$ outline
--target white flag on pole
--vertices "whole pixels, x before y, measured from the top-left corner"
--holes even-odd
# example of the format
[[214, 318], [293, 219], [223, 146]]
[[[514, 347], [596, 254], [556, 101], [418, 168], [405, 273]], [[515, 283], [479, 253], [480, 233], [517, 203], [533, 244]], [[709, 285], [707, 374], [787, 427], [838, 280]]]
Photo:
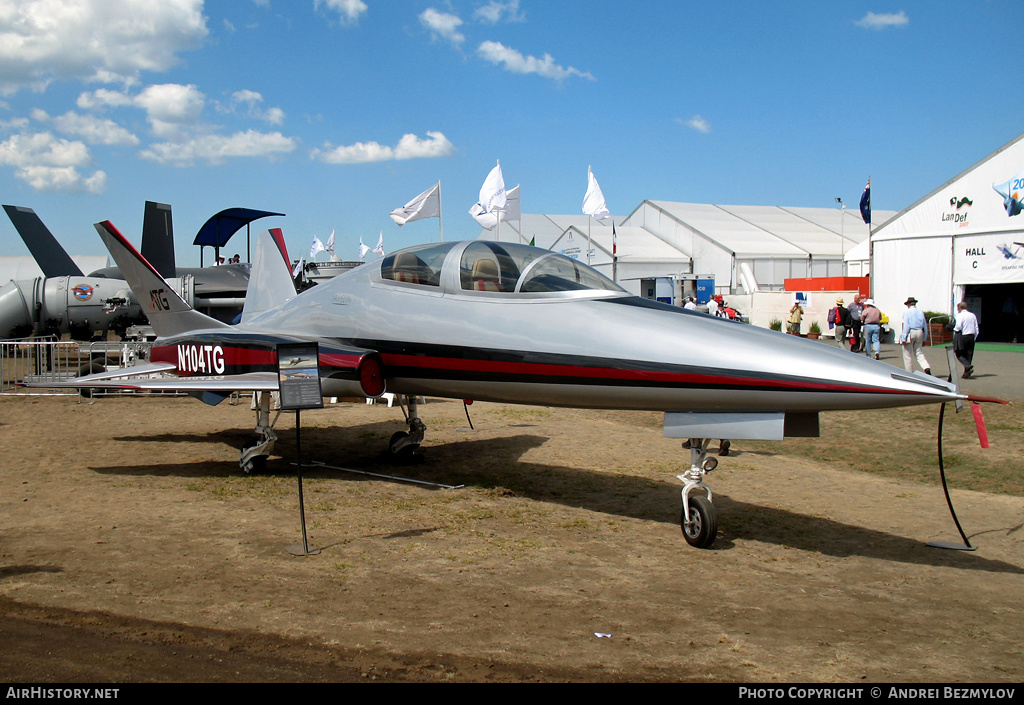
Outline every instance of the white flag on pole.
[[521, 221], [521, 211], [519, 195], [519, 186], [507, 191], [505, 210], [487, 213], [481, 203], [476, 203], [469, 211], [470, 215], [485, 229], [492, 230], [497, 226], [499, 219], [503, 222]]
[[366, 254], [370, 251], [370, 248], [364, 244], [360, 236], [359, 247], [359, 254], [360, 260], [364, 259]]
[[309, 257], [310, 260], [313, 260], [319, 252], [325, 251], [325, 247], [318, 237], [314, 235]]
[[590, 168], [588, 166], [588, 186], [583, 203], [583, 213], [591, 216], [599, 220], [607, 218], [611, 215], [606, 205], [605, 199], [599, 185]]
[[485, 213], [504, 210], [507, 202], [507, 197], [500, 162], [490, 172], [482, 185], [478, 203]]
[[507, 199], [504, 212], [502, 216], [502, 221], [521, 221], [520, 190], [520, 186], [518, 185], [507, 192]]
[[299, 276], [299, 274], [303, 271], [305, 264], [305, 260], [300, 258], [296, 263], [292, 270], [292, 275], [293, 279]]
[[393, 210], [389, 216], [400, 226], [413, 221], [434, 217], [440, 217], [440, 181], [434, 186], [420, 194], [403, 207]]
[[328, 239], [327, 243], [324, 247], [325, 251], [333, 257], [335, 254], [335, 232], [332, 228], [332, 232]]
[[371, 251], [383, 257], [385, 254], [383, 243], [383, 236], [381, 230], [379, 237], [377, 245]]

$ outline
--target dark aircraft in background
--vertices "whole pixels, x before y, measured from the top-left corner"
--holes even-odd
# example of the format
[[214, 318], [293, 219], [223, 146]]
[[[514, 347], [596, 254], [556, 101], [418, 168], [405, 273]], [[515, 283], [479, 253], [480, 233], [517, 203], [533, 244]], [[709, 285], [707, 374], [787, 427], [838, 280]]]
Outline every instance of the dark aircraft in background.
[[[117, 267], [110, 267], [83, 274], [32, 209], [7, 205], [3, 207], [43, 273], [41, 278], [12, 281], [0, 288], [0, 338], [18, 338], [32, 335], [67, 334], [75, 340], [103, 337], [109, 330], [123, 336], [128, 327], [147, 323], [146, 317]], [[242, 308], [249, 278], [249, 264], [240, 264], [201, 268], [181, 268], [176, 266], [170, 205], [148, 201], [145, 206], [142, 245], [146, 258], [189, 304], [219, 320], [229, 321], [236, 317]], [[229, 224], [236, 230], [256, 218], [281, 214], [245, 209], [229, 209], [244, 215], [227, 220], [216, 220], [221, 236], [230, 237]], [[219, 214], [208, 221], [208, 225], [223, 214]]]
[[[955, 385], [919, 372], [912, 374], [834, 347], [638, 298], [584, 264], [547, 250], [498, 242], [447, 242], [405, 249], [342, 274], [297, 295], [279, 244], [261, 236], [254, 259], [252, 281], [240, 324], [232, 327], [199, 313], [184, 301], [108, 221], [95, 226], [140, 301], [158, 336], [146, 365], [43, 386], [180, 390], [215, 404], [237, 390], [281, 391], [279, 354], [287, 362], [295, 345], [315, 347], [321, 395], [376, 397], [387, 391], [408, 397], [408, 432], [396, 433], [389, 450], [398, 456], [418, 449], [426, 430], [415, 403], [416, 396], [564, 407], [665, 411], [664, 436], [689, 439], [691, 466], [682, 473], [682, 532], [691, 546], [710, 547], [717, 533], [717, 515], [704, 476], [718, 463], [707, 455], [709, 438], [780, 440], [787, 436], [817, 436], [820, 411], [898, 407], [968, 399]], [[258, 443], [242, 450], [241, 465], [247, 471], [262, 464], [277, 439], [271, 427], [269, 394], [262, 394], [258, 411]]]

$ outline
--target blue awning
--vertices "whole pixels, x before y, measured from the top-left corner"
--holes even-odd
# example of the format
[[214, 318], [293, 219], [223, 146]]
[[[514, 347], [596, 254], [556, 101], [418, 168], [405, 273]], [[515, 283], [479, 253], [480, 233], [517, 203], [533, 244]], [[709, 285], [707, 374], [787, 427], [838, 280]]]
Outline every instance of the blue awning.
[[252, 221], [269, 216], [283, 216], [284, 214], [244, 208], [229, 208], [218, 213], [210, 218], [199, 230], [193, 244], [202, 246], [223, 247], [238, 230]]

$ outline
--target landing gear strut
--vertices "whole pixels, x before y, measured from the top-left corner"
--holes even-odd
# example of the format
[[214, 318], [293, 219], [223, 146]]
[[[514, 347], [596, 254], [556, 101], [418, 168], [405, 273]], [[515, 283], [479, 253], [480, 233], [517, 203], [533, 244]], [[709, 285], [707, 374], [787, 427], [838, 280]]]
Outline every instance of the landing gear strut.
[[[689, 470], [677, 476], [684, 484], [681, 494], [682, 502], [681, 528], [685, 539], [690, 545], [699, 548], [709, 548], [713, 543], [717, 534], [717, 513], [712, 502], [712, 491], [703, 481], [704, 475], [714, 470], [719, 463], [716, 459], [707, 456], [707, 450], [710, 439], [690, 439], [683, 447], [689, 447], [691, 455], [691, 466]], [[706, 495], [693, 493], [698, 490], [703, 490]]]
[[408, 404], [408, 410], [406, 414], [406, 418], [409, 428], [409, 432], [399, 431], [392, 435], [389, 444], [389, 450], [391, 455], [396, 458], [407, 459], [411, 457], [419, 447], [425, 435], [426, 427], [419, 417], [417, 400], [415, 396], [405, 397]]
[[256, 437], [252, 445], [243, 447], [240, 456], [240, 467], [247, 474], [264, 470], [266, 466], [266, 462], [278, 437], [272, 428], [280, 415], [280, 409], [272, 421], [270, 417], [271, 407], [273, 400], [273, 394], [269, 392], [256, 393], [258, 396], [257, 411], [257, 424], [255, 428]]

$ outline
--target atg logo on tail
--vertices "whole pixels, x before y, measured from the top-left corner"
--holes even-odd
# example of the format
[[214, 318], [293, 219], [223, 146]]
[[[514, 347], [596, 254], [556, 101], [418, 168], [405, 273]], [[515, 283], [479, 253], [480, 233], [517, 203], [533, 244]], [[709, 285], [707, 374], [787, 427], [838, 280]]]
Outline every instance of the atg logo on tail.
[[166, 311], [170, 310], [170, 304], [166, 294], [166, 289], [150, 290], [150, 311]]

